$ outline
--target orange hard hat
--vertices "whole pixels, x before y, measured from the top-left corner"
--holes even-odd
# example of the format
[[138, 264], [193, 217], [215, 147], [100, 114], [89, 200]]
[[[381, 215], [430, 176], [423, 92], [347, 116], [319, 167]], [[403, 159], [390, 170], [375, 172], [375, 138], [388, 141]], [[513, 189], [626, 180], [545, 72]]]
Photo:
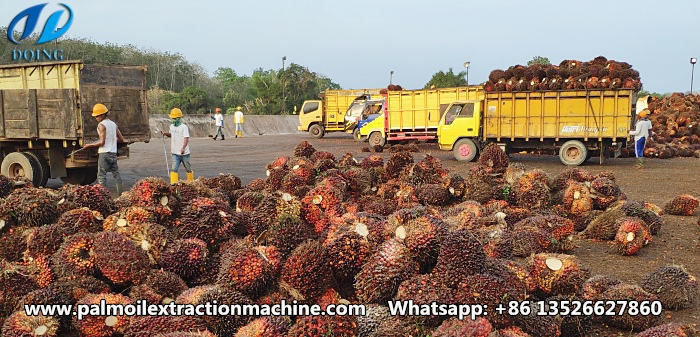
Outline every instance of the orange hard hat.
[[95, 104], [93, 108], [92, 115], [93, 117], [107, 113], [108, 111], [107, 107], [104, 104], [98, 103], [96, 104]]
[[647, 117], [649, 115], [650, 111], [649, 109], [644, 109], [638, 113], [639, 116], [643, 118]]

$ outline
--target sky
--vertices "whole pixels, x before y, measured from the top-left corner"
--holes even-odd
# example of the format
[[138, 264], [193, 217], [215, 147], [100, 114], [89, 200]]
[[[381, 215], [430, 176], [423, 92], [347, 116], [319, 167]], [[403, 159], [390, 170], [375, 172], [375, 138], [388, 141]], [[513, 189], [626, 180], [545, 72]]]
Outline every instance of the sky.
[[[690, 57], [700, 57], [700, 1], [600, 0], [578, 1], [546, 0], [516, 0], [456, 1], [430, 0], [280, 1], [274, 0], [219, 1], [209, 0], [187, 1], [110, 0], [92, 1], [61, 0], [74, 11], [73, 23], [65, 36], [91, 39], [100, 43], [129, 44], [145, 49], [179, 53], [191, 62], [201, 64], [211, 75], [218, 67], [230, 67], [240, 75], [250, 75], [256, 69], [282, 69], [282, 57], [286, 56], [285, 67], [294, 62], [328, 77], [346, 89], [386, 87], [390, 81], [407, 89], [421, 89], [436, 72], [452, 69], [456, 73], [465, 70], [463, 62], [470, 61], [468, 80], [471, 85], [485, 82], [492, 70], [525, 63], [536, 56], [547, 57], [554, 65], [566, 59], [588, 61], [598, 56], [629, 63], [639, 72], [645, 90], [661, 93], [690, 91], [692, 69]], [[40, 1], [4, 1], [0, 13], [0, 26], [8, 26], [16, 14]], [[61, 8], [57, 2], [50, 2], [42, 13], [44, 17]], [[700, 91], [700, 75], [696, 74], [692, 91]]]

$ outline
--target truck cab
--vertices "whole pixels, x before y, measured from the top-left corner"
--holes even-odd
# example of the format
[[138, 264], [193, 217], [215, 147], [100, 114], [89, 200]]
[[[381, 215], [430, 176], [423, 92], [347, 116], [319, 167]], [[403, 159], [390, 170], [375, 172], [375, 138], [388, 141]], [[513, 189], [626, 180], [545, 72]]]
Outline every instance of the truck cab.
[[324, 135], [323, 120], [323, 100], [307, 100], [303, 102], [299, 116], [300, 125], [298, 127], [298, 131], [308, 131], [314, 138], [320, 138]]
[[483, 100], [472, 100], [468, 101], [457, 101], [450, 104], [441, 118], [437, 130], [439, 148], [442, 150], [452, 150], [454, 146], [455, 156], [460, 155], [459, 160], [470, 161], [476, 157], [477, 151], [476, 144], [470, 139], [476, 139], [480, 136], [482, 108], [483, 104]]
[[378, 117], [383, 115], [383, 111], [385, 107], [385, 100], [381, 99], [376, 99], [372, 100], [355, 100], [347, 110], [345, 116], [345, 128], [346, 132], [352, 132], [354, 141], [362, 141], [366, 139], [360, 135], [360, 128]]

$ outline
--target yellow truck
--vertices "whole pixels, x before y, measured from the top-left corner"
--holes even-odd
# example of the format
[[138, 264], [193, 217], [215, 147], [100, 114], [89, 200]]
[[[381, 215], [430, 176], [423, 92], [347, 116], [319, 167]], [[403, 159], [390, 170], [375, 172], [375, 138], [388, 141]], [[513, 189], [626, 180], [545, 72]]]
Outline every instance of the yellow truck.
[[389, 141], [420, 140], [428, 141], [437, 139], [438, 124], [445, 110], [452, 102], [466, 100], [476, 100], [483, 96], [483, 86], [470, 86], [462, 87], [416, 90], [389, 91], [384, 95], [385, 103], [382, 113], [369, 115], [368, 118], [363, 118], [357, 123], [359, 131], [354, 133], [356, 139], [367, 139], [371, 146], [383, 146]]
[[[356, 89], [352, 90], [327, 90], [319, 95], [320, 100], [307, 100], [303, 102], [299, 116], [300, 125], [298, 127], [298, 131], [308, 131], [311, 136], [315, 138], [322, 138], [328, 132], [333, 132], [344, 131], [352, 132], [352, 130], [347, 130], [346, 125], [345, 116], [350, 110], [354, 111], [359, 109], [349, 109], [353, 103], [377, 97], [380, 97], [380, 89]], [[362, 113], [360, 109], [357, 113]]]
[[80, 61], [59, 61], [55, 62], [0, 65], [0, 154], [2, 158], [0, 173], [9, 177], [24, 176], [32, 181], [35, 186], [45, 186], [49, 178], [59, 178], [66, 183], [87, 185], [95, 181], [97, 176], [97, 148], [81, 150], [83, 145], [98, 140], [97, 121], [91, 116], [93, 104], [104, 103], [109, 109], [109, 118], [116, 122], [127, 143], [118, 144], [118, 158], [127, 158], [129, 154], [128, 144], [136, 142], [149, 142], [150, 136], [146, 96], [146, 68], [142, 66], [108, 66], [85, 64]]
[[612, 147], [619, 149], [625, 146], [629, 138], [629, 131], [632, 126], [637, 97], [637, 92], [630, 89], [618, 89], [614, 90], [589, 90], [522, 92], [490, 92], [482, 93], [480, 98], [453, 102], [441, 118], [437, 129], [439, 148], [445, 150], [452, 150], [455, 158], [461, 161], [473, 161], [482, 147], [491, 142], [496, 143], [508, 153], [537, 150], [558, 153], [562, 163], [571, 166], [578, 166], [594, 155], [599, 155], [601, 165]]

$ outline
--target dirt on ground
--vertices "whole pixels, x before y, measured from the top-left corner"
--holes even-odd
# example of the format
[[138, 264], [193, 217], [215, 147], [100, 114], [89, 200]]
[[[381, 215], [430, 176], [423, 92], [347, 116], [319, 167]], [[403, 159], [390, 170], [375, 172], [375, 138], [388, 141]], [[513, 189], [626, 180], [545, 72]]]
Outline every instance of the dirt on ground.
[[[227, 137], [224, 141], [208, 138], [192, 139], [190, 145], [192, 153], [191, 162], [196, 176], [212, 177], [222, 173], [230, 173], [239, 177], [244, 185], [256, 178], [266, 178], [265, 166], [279, 156], [292, 156], [295, 145], [305, 140], [312, 144], [315, 149], [332, 152], [338, 159], [350, 151], [358, 161], [371, 154], [378, 154], [386, 160], [392, 155], [386, 150], [381, 153], [360, 152], [368, 144], [355, 142], [348, 134], [327, 134], [323, 139], [312, 138], [306, 134], [268, 135], [235, 138]], [[700, 211], [691, 217], [663, 215], [664, 225], [659, 233], [648, 246], [643, 247], [635, 256], [621, 256], [610, 252], [608, 242], [583, 241], [572, 253], [578, 256], [593, 275], [602, 274], [614, 276], [624, 282], [636, 284], [648, 273], [663, 265], [683, 265], [692, 276], [700, 277], [700, 227], [698, 223]], [[644, 170], [638, 170], [633, 167], [634, 158], [612, 159], [600, 166], [594, 157], [582, 167], [592, 172], [609, 171], [613, 173], [619, 186], [630, 200], [645, 200], [661, 207], [675, 196], [685, 193], [700, 197], [700, 159], [691, 158], [657, 159], [646, 158]], [[166, 155], [169, 159], [170, 139], [164, 143], [162, 139], [154, 138], [148, 144], [140, 143], [131, 145], [131, 158], [119, 162], [125, 186], [129, 189], [139, 179], [150, 176], [158, 176], [167, 179]], [[414, 160], [419, 162], [426, 153], [440, 159], [444, 168], [466, 176], [469, 169], [477, 164], [457, 162], [450, 151], [440, 151], [435, 144], [418, 144], [420, 152], [413, 154]], [[557, 156], [512, 154], [510, 160], [524, 164], [526, 170], [541, 169], [553, 176], [566, 169]], [[700, 323], [700, 302], [694, 308], [676, 311], [665, 310], [660, 324], [673, 322], [684, 323]], [[621, 331], [597, 325], [590, 336], [633, 336], [630, 332]], [[115, 191], [111, 174], [107, 179], [111, 191]], [[49, 187], [61, 186], [60, 180], [51, 180]], [[185, 180], [185, 170], [180, 167], [180, 178]]]

